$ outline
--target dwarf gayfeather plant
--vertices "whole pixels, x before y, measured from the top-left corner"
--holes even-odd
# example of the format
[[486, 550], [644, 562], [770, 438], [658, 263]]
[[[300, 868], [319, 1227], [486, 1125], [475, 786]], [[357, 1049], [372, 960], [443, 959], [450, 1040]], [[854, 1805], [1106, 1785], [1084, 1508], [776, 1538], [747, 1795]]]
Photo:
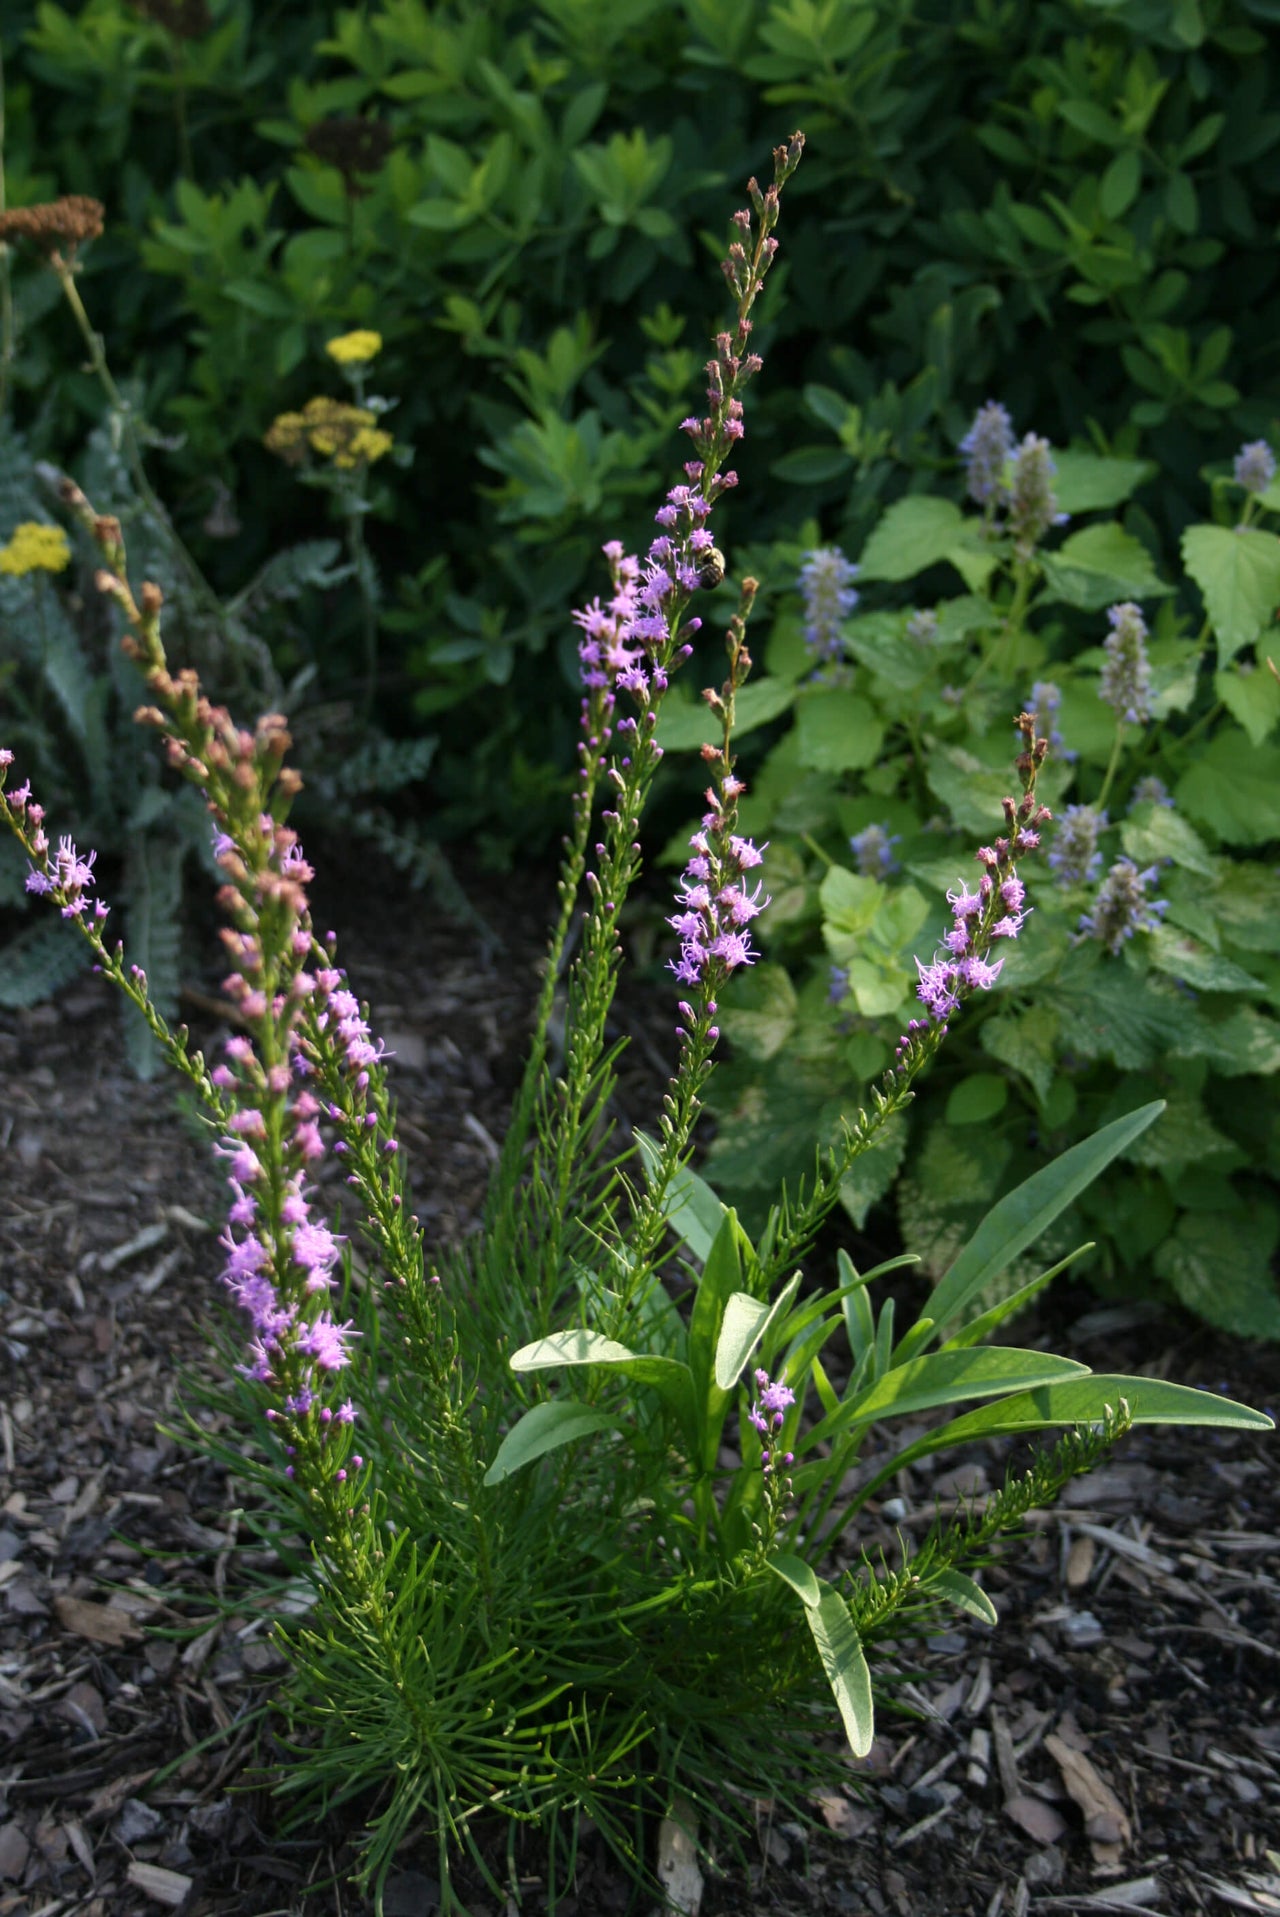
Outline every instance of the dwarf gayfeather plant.
[[[62, 503], [101, 553], [98, 586], [116, 602], [170, 766], [200, 792], [212, 822], [235, 1033], [213, 1067], [155, 1012], [145, 977], [108, 938], [93, 856], [51, 836], [27, 782], [4, 790], [13, 752], [0, 749], [0, 812], [29, 858], [28, 886], [69, 920], [201, 1101], [231, 1191], [221, 1281], [247, 1322], [247, 1348], [225, 1386], [263, 1503], [260, 1529], [305, 1543], [306, 1614], [277, 1625], [292, 1667], [293, 1746], [277, 1787], [309, 1814], [342, 1809], [364, 1830], [363, 1876], [376, 1891], [408, 1833], [434, 1845], [444, 1907], [460, 1910], [454, 1865], [467, 1851], [493, 1887], [519, 1898], [516, 1824], [540, 1828], [553, 1906], [588, 1816], [639, 1880], [651, 1880], [645, 1819], [693, 1804], [708, 1851], [743, 1829], [741, 1805], [766, 1794], [803, 1813], [812, 1787], [841, 1773], [841, 1757], [822, 1736], [833, 1704], [855, 1754], [871, 1745], [874, 1691], [866, 1646], [930, 1629], [949, 1606], [993, 1622], [995, 1609], [975, 1576], [995, 1540], [1133, 1424], [1166, 1421], [1267, 1428], [1270, 1419], [1224, 1399], [1142, 1377], [1095, 1376], [1077, 1361], [988, 1342], [1000, 1323], [1070, 1259], [975, 1319], [968, 1307], [1159, 1114], [1155, 1104], [1114, 1121], [997, 1204], [903, 1333], [870, 1283], [907, 1259], [861, 1274], [841, 1252], [834, 1283], [806, 1285], [802, 1264], [852, 1167], [880, 1138], [969, 1001], [990, 991], [1030, 911], [1022, 869], [1049, 818], [1035, 788], [1049, 745], [1022, 713], [1015, 788], [934, 953], [917, 961], [919, 1007], [884, 1078], [795, 1190], [783, 1190], [756, 1242], [690, 1167], [696, 1123], [716, 1056], [720, 996], [755, 958], [754, 925], [769, 908], [767, 850], [741, 828], [734, 711], [751, 666], [746, 637], [757, 582], [742, 579], [722, 685], [705, 693], [718, 736], [704, 746], [705, 806], [670, 915], [679, 1055], [653, 1134], [621, 1135], [610, 1099], [616, 1053], [605, 1036], [621, 958], [618, 920], [641, 865], [640, 821], [659, 761], [658, 712], [700, 621], [688, 608], [726, 572], [710, 526], [743, 428], [742, 390], [762, 365], [750, 347], [751, 311], [773, 256], [781, 190], [802, 156], [800, 135], [775, 152], [774, 182], [738, 214], [725, 268], [736, 306], [707, 366], [707, 411], [685, 421], [694, 454], [656, 514], [658, 531], [643, 558], [608, 542], [609, 592], [575, 614], [582, 671], [580, 772], [535, 1035], [480, 1233], [444, 1265], [434, 1264], [409, 1193], [383, 1044], [307, 904], [312, 870], [287, 819], [298, 785], [282, 714], [242, 728], [164, 655], [159, 588], [130, 584], [120, 529], [67, 480]], [[833, 1558], [882, 1483], [918, 1457], [957, 1444], [1048, 1429], [1066, 1434], [978, 1512], [934, 1530], [895, 1564]], [[564, 975], [563, 1057], [552, 1064], [548, 1033], [574, 914], [582, 912], [576, 956]], [[341, 1219], [320, 1204], [317, 1171], [336, 1158], [351, 1200]], [[896, 1446], [884, 1427], [910, 1414], [913, 1438]], [[365, 1241], [359, 1273], [345, 1246], [350, 1230]]]

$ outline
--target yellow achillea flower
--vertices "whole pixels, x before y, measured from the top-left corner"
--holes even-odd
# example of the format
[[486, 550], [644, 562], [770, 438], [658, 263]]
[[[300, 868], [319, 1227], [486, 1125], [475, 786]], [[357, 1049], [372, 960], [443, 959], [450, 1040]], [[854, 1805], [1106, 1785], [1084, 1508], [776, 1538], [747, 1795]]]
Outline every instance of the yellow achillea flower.
[[301, 413], [286, 413], [276, 417], [264, 438], [264, 445], [291, 464], [301, 464], [308, 449], [333, 460], [336, 466], [345, 470], [372, 463], [392, 448], [392, 436], [375, 427], [375, 413], [324, 395], [309, 400]]
[[67, 537], [62, 527], [36, 522], [24, 522], [17, 527], [7, 544], [0, 548], [0, 574], [22, 576], [41, 570], [55, 573], [62, 572], [70, 562], [71, 552]]
[[373, 358], [382, 348], [382, 336], [374, 330], [357, 329], [328, 341], [324, 350], [339, 364], [344, 365], [364, 362]]

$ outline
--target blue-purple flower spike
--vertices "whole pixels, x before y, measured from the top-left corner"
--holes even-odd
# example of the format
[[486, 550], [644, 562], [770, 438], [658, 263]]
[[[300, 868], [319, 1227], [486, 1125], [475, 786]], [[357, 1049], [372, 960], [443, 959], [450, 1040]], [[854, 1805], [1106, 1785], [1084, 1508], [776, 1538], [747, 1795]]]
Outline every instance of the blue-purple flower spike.
[[1107, 615], [1112, 629], [1104, 644], [1106, 659], [1099, 681], [1099, 696], [1124, 721], [1136, 724], [1146, 723], [1151, 717], [1150, 690], [1150, 668], [1147, 655], [1147, 628], [1140, 608], [1131, 601], [1111, 606]]
[[1099, 888], [1091, 910], [1080, 917], [1079, 935], [1097, 940], [1111, 955], [1117, 955], [1136, 932], [1151, 932], [1158, 928], [1167, 909], [1167, 900], [1147, 897], [1147, 889], [1158, 881], [1158, 870], [1155, 865], [1141, 870], [1130, 858], [1122, 857], [1110, 869]]
[[977, 413], [968, 433], [960, 443], [959, 451], [967, 460], [967, 489], [971, 500], [984, 507], [1002, 504], [1008, 499], [1007, 466], [1015, 448], [1012, 421], [1006, 408], [997, 401], [988, 401]]
[[1276, 475], [1277, 465], [1275, 454], [1265, 439], [1244, 444], [1236, 457], [1234, 465], [1234, 482], [1248, 493], [1258, 495], [1267, 491]]
[[844, 652], [840, 625], [857, 604], [859, 595], [851, 584], [859, 569], [849, 561], [838, 546], [815, 549], [808, 554], [800, 570], [799, 581], [804, 601], [805, 617], [804, 636], [809, 651], [820, 660], [838, 660]]

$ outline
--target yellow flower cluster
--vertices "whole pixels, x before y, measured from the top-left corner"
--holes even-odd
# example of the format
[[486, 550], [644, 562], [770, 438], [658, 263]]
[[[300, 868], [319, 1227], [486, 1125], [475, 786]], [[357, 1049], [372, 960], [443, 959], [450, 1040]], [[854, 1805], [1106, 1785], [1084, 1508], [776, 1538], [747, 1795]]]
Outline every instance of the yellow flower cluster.
[[58, 574], [70, 563], [71, 553], [67, 536], [60, 526], [25, 521], [17, 527], [7, 544], [0, 548], [0, 574], [22, 576], [41, 570]]
[[392, 436], [376, 426], [376, 414], [325, 395], [310, 399], [300, 413], [283, 413], [275, 419], [264, 437], [265, 446], [293, 465], [302, 464], [308, 449], [332, 460], [334, 466], [345, 471], [367, 466], [384, 456], [393, 446]]
[[325, 348], [330, 357], [340, 365], [345, 365], [365, 362], [373, 358], [382, 348], [382, 336], [377, 331], [357, 329], [328, 341]]

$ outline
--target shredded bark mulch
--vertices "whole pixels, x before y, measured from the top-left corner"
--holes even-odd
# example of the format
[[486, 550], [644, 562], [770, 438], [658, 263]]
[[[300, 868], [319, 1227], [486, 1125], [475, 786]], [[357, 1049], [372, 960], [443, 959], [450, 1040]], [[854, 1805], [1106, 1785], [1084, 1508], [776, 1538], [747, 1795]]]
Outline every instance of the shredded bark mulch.
[[[86, 978], [49, 1005], [0, 1020], [0, 1917], [275, 1917], [363, 1917], [369, 1906], [348, 1885], [355, 1832], [283, 1833], [272, 1797], [252, 1784], [252, 1763], [273, 1753], [269, 1703], [280, 1665], [251, 1596], [228, 1617], [220, 1603], [241, 1558], [243, 1488], [163, 1435], [176, 1413], [176, 1373], [210, 1367], [205, 1315], [216, 1284], [222, 1192], [203, 1143], [164, 1080], [141, 1086], [126, 1074], [107, 988]], [[1140, 1432], [1030, 1525], [1027, 1545], [985, 1575], [1003, 1621], [994, 1633], [967, 1621], [935, 1638], [896, 1691], [904, 1715], [884, 1714], [872, 1756], [819, 1804], [816, 1833], [758, 1806], [755, 1856], [704, 1888], [703, 1917], [1025, 1917], [1026, 1912], [1280, 1912], [1280, 1501], [1275, 1443], [1254, 1434]], [[402, 1137], [418, 1169], [419, 1213], [443, 1241], [471, 1227], [519, 1070], [550, 886], [516, 900], [489, 891], [502, 942], [442, 922], [429, 909], [362, 927], [342, 953], [395, 1054]], [[1267, 1407], [1280, 1403], [1280, 1357], [1145, 1307], [1105, 1307], [1076, 1287], [1013, 1334], [1111, 1368], [1165, 1374]], [[995, 1446], [900, 1475], [858, 1539], [891, 1555], [942, 1510], [1001, 1481], [1005, 1454]], [[632, 1017], [633, 1063], [618, 1090], [623, 1116], [646, 1122], [671, 1023], [664, 997], [661, 1018]], [[562, 1917], [627, 1910], [628, 1885], [588, 1840], [575, 1892], [557, 1903]], [[428, 1864], [409, 1856], [388, 1889], [386, 1917], [413, 1917], [436, 1908]], [[522, 1908], [542, 1910], [536, 1855], [529, 1858]], [[474, 1917], [508, 1917], [477, 1887]], [[350, 898], [329, 908], [340, 930], [357, 918]]]

